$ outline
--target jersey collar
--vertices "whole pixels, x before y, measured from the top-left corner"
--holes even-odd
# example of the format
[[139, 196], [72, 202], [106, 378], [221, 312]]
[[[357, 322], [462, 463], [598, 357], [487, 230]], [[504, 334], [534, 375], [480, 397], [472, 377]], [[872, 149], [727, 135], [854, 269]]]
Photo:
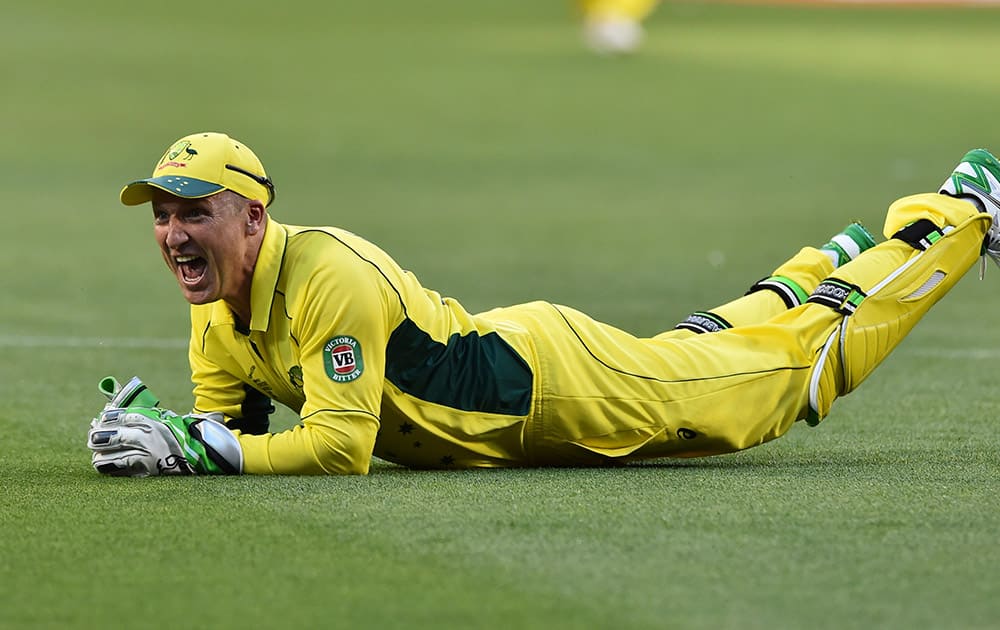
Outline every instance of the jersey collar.
[[250, 330], [267, 331], [272, 306], [287, 242], [287, 231], [284, 226], [268, 217], [263, 240], [254, 271], [251, 286], [251, 315]]

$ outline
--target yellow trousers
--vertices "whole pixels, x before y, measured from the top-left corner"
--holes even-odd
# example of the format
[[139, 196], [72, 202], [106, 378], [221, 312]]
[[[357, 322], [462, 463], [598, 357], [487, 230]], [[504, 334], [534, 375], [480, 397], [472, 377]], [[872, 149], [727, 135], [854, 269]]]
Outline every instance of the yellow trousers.
[[522, 322], [528, 329], [551, 331], [536, 337], [540, 387], [535, 409], [525, 426], [524, 444], [529, 465], [590, 465], [645, 458], [706, 456], [745, 449], [782, 436], [797, 420], [810, 419], [816, 422], [828, 413], [835, 398], [853, 390], [882, 361], [922, 317], [977, 260], [990, 219], [966, 202], [935, 194], [903, 198], [890, 207], [884, 231], [888, 238], [907, 225], [924, 218], [945, 229], [923, 250], [897, 238], [881, 243], [836, 270], [824, 252], [807, 247], [774, 272], [796, 282], [806, 293], [825, 287], [852, 286], [842, 308], [810, 301], [791, 308], [773, 291], [758, 291], [711, 310], [733, 325], [729, 329], [702, 334], [675, 329], [650, 338], [638, 338], [569, 308], [540, 302], [505, 309], [504, 317]]

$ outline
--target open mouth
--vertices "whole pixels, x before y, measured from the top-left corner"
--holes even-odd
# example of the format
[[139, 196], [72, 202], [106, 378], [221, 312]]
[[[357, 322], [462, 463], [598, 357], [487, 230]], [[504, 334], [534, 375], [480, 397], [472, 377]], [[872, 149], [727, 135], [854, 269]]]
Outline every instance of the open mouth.
[[204, 278], [207, 267], [207, 261], [201, 257], [195, 256], [176, 256], [174, 260], [180, 272], [180, 276], [183, 282], [187, 285], [196, 285]]

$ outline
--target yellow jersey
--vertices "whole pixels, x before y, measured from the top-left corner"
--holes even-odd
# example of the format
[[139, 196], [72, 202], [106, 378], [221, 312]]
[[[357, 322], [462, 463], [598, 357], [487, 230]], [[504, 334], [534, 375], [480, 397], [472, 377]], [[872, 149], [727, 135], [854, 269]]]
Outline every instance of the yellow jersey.
[[225, 302], [191, 306], [192, 331], [189, 350], [196, 412], [222, 412], [228, 420], [240, 419], [258, 392], [299, 412], [302, 423], [286, 432], [254, 435], [238, 431], [247, 473], [366, 473], [372, 456], [414, 467], [512, 466], [526, 462], [521, 430], [533, 407], [535, 370], [530, 338], [522, 327], [469, 314], [455, 301], [428, 290], [375, 245], [342, 229], [285, 226], [269, 218], [252, 281], [251, 322], [238, 322]]

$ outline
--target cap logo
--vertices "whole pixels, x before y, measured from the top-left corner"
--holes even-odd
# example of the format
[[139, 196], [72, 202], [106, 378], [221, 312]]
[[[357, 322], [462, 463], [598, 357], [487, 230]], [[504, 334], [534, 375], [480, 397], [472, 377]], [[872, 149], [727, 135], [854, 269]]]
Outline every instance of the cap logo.
[[184, 155], [183, 159], [189, 160], [199, 153], [191, 147], [191, 142], [187, 140], [181, 140], [172, 145], [165, 156], [169, 160], [174, 160], [183, 153]]
[[364, 368], [361, 347], [357, 340], [350, 336], [342, 335], [331, 338], [324, 346], [323, 351], [324, 368], [329, 378], [337, 382], [350, 382], [361, 376]]
[[[180, 140], [173, 144], [164, 155], [156, 169], [158, 171], [168, 167], [181, 168], [186, 168], [188, 162], [198, 155], [198, 151], [193, 148], [190, 141], [186, 140]], [[185, 161], [177, 161], [178, 157]]]

